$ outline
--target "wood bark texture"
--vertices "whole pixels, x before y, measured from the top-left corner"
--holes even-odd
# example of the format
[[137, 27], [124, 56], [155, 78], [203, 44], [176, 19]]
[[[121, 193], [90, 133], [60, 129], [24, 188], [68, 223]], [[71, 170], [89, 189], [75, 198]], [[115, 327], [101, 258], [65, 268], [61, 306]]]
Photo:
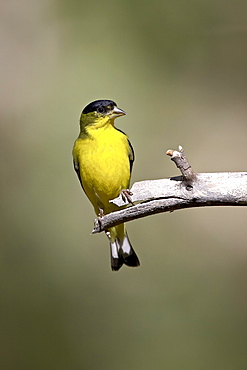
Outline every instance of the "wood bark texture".
[[164, 179], [140, 181], [135, 183], [130, 190], [132, 194], [131, 198], [134, 205], [126, 205], [121, 195], [112, 202], [119, 206], [120, 210], [106, 215], [95, 220], [93, 233], [98, 233], [118, 224], [136, 219], [163, 212], [171, 212], [176, 210], [194, 207], [215, 206], [247, 206], [247, 172], [202, 173], [195, 173], [189, 164], [182, 147], [180, 146], [179, 151], [169, 150], [167, 153], [180, 169], [182, 176], [173, 177]]

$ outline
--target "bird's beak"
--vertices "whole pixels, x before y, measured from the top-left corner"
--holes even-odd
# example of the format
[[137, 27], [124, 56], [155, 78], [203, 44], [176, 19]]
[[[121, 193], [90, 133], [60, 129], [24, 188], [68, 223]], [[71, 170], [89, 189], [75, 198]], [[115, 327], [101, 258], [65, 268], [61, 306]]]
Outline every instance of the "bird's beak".
[[110, 113], [110, 117], [111, 119], [115, 118], [114, 119], [121, 116], [126, 115], [126, 113], [122, 110], [116, 106], [114, 106], [114, 108]]

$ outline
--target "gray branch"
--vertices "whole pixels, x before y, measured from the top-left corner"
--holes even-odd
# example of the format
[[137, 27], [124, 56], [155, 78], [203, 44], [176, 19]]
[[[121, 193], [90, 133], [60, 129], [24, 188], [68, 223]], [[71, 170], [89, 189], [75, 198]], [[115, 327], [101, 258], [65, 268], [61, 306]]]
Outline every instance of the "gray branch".
[[133, 205], [126, 204], [121, 195], [112, 202], [120, 207], [120, 210], [103, 216], [95, 220], [93, 233], [97, 233], [108, 229], [121, 223], [163, 212], [171, 212], [178, 209], [182, 209], [194, 207], [213, 206], [247, 206], [247, 172], [208, 173], [200, 173], [196, 174], [192, 169], [185, 155], [183, 148], [180, 146], [179, 151], [169, 150], [167, 153], [175, 163], [181, 172], [182, 176], [156, 180], [147, 180], [134, 183], [131, 189]]

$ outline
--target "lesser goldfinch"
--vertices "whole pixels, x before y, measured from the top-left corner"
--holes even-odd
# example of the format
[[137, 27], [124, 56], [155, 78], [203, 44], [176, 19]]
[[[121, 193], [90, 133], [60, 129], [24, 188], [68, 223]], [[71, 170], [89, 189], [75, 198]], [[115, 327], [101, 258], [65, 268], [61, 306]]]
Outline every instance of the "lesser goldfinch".
[[[78, 137], [74, 144], [73, 151], [73, 157], [74, 167], [82, 187], [92, 204], [97, 215], [105, 215], [120, 208], [109, 201], [119, 196], [121, 192], [129, 188], [131, 172], [134, 160], [134, 152], [130, 142], [126, 134], [114, 126], [114, 120], [118, 117], [125, 115], [124, 111], [117, 107], [116, 103], [110, 100], [96, 100], [85, 107], [82, 112], [80, 119], [80, 132]], [[139, 260], [130, 242], [127, 234], [125, 225], [121, 224], [107, 230], [106, 234], [110, 240], [111, 254], [111, 267], [113, 271], [119, 270], [123, 264], [130, 266], [139, 266]]]

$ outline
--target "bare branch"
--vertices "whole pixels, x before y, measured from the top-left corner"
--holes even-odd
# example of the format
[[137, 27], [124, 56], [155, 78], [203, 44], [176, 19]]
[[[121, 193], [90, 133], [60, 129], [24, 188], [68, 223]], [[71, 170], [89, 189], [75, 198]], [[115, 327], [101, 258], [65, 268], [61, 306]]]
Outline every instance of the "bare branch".
[[107, 229], [118, 224], [154, 214], [188, 208], [194, 207], [213, 206], [247, 206], [247, 172], [208, 173], [202, 173], [196, 174], [191, 167], [185, 155], [183, 148], [179, 146], [179, 151], [170, 150], [166, 152], [176, 164], [183, 175], [166, 179], [142, 181], [134, 183], [131, 189], [133, 206], [126, 205], [121, 196], [111, 201], [120, 207], [125, 207], [124, 209], [108, 214], [95, 220], [95, 225], [93, 233], [97, 233]]

